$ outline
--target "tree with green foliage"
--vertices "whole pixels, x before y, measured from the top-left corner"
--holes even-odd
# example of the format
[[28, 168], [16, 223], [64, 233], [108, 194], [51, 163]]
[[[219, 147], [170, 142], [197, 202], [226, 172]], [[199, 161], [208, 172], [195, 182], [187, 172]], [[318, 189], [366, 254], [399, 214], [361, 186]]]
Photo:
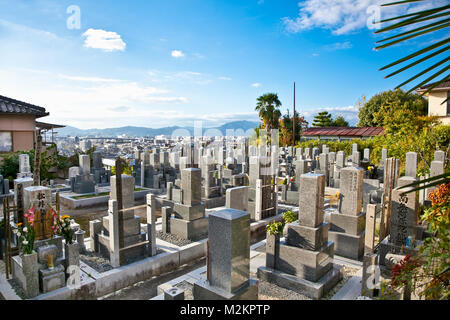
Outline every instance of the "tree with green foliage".
[[[286, 115], [284, 115], [280, 122], [279, 130], [280, 144], [282, 146], [291, 146], [293, 143], [293, 117], [291, 117], [288, 110]], [[307, 129], [309, 123], [295, 111], [296, 121], [295, 120], [296, 128], [296, 136], [295, 140], [300, 141], [301, 132]]]
[[359, 113], [359, 120], [358, 127], [382, 127], [385, 125], [385, 121], [389, 121], [390, 116], [392, 112], [396, 112], [398, 110], [408, 110], [412, 116], [424, 116], [428, 114], [428, 104], [426, 99], [419, 94], [412, 93], [408, 93], [400, 89], [396, 89], [382, 92], [373, 96], [369, 101], [364, 102], [365, 98], [364, 96], [361, 100], [363, 104], [360, 108]]
[[320, 112], [314, 117], [312, 126], [315, 127], [332, 127], [333, 125], [332, 115], [327, 112], [329, 111], [322, 111], [324, 112]]
[[343, 116], [339, 116], [332, 121], [332, 126], [335, 127], [349, 127], [349, 123], [347, 122]]
[[279, 99], [277, 94], [273, 93], [268, 93], [261, 96], [257, 98], [257, 105], [254, 111], [258, 111], [258, 115], [263, 123], [264, 130], [265, 128], [269, 137], [271, 136], [271, 129], [278, 129], [279, 125], [279, 120], [281, 117], [281, 112], [278, 108], [282, 105]]

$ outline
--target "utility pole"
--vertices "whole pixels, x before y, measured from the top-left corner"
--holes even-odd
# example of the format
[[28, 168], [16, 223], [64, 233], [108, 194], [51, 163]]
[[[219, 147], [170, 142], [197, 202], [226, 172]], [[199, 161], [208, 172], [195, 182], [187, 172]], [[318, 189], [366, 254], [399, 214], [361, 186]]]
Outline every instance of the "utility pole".
[[294, 98], [293, 111], [294, 109], [293, 116], [293, 145], [295, 148], [296, 136], [296, 86], [294, 81]]

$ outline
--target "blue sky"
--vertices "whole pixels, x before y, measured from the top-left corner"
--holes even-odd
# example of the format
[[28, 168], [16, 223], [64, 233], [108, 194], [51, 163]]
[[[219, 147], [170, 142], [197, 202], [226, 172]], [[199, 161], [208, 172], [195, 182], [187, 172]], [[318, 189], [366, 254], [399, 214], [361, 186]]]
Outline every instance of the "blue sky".
[[[309, 119], [319, 111], [328, 110], [335, 115], [342, 114], [354, 125], [357, 120], [356, 103], [363, 94], [369, 97], [381, 91], [391, 89], [404, 80], [408, 74], [390, 79], [383, 79], [387, 72], [378, 72], [380, 67], [444, 36], [440, 34], [411, 41], [406, 45], [378, 51], [373, 50], [375, 41], [383, 37], [373, 35], [366, 22], [377, 10], [380, 0], [308, 0], [304, 1], [262, 0], [241, 1], [173, 0], [86, 1], [42, 0], [0, 0], [0, 94], [45, 107], [52, 114], [44, 120], [82, 128], [104, 128], [130, 125], [156, 128], [173, 125], [193, 125], [193, 121], [203, 121], [203, 126], [213, 126], [236, 120], [258, 120], [254, 109], [257, 97], [268, 92], [279, 93], [283, 112], [292, 107], [294, 80], [297, 86], [297, 109]], [[381, 18], [418, 9], [416, 5], [381, 11]], [[449, 2], [445, 0], [429, 0], [419, 6], [433, 7]], [[80, 13], [80, 26], [67, 23], [76, 21], [78, 9]]]

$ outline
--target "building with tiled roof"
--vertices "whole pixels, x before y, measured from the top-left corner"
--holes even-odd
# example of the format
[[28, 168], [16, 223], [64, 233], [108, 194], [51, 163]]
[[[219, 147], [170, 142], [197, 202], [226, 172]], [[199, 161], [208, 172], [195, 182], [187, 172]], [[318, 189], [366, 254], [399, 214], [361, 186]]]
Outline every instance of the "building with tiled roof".
[[20, 101], [0, 95], [0, 154], [7, 152], [28, 151], [34, 148], [35, 134], [36, 129], [47, 130], [53, 129], [55, 125], [47, 124], [40, 122], [36, 122], [36, 119], [44, 117], [49, 115], [45, 108], [28, 103]]
[[356, 139], [367, 139], [376, 136], [384, 134], [384, 129], [381, 127], [313, 127], [309, 128], [302, 132], [301, 137], [301, 141], [310, 140], [331, 140], [342, 141]]
[[422, 87], [417, 90], [419, 93], [423, 93], [427, 91], [430, 87], [434, 88], [425, 95], [428, 97], [428, 116], [438, 116], [442, 123], [446, 125], [450, 125], [450, 79], [449, 81], [445, 81], [436, 86], [434, 86], [435, 82]]

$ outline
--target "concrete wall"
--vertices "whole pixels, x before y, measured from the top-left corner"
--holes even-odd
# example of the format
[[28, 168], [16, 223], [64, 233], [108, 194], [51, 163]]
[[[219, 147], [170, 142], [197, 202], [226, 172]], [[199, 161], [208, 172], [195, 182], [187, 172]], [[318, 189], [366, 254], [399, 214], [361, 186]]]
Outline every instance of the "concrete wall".
[[447, 91], [434, 91], [436, 92], [431, 92], [428, 97], [429, 105], [428, 113], [431, 117], [431, 115], [442, 117], [441, 119], [442, 123], [447, 125], [450, 124], [450, 115], [447, 115], [447, 103], [442, 104], [442, 102], [446, 100], [448, 95]]

